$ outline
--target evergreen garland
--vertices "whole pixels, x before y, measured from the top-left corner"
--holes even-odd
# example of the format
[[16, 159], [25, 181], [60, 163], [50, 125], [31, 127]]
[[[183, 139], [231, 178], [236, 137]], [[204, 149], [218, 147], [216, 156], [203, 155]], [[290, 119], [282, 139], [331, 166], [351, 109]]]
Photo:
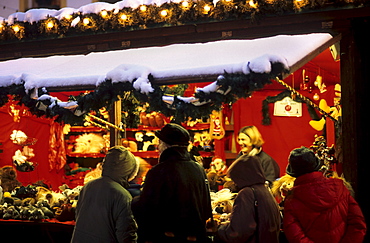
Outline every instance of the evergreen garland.
[[[167, 86], [160, 86], [152, 84], [153, 92], [145, 94], [134, 88], [131, 82], [124, 81], [114, 83], [110, 80], [106, 80], [96, 87], [94, 91], [70, 97], [68, 101], [74, 101], [77, 106], [65, 107], [58, 102], [53, 101], [51, 97], [47, 99], [37, 99], [31, 98], [30, 94], [34, 93], [34, 90], [25, 91], [24, 83], [13, 85], [0, 89], [0, 106], [5, 105], [9, 100], [9, 96], [20, 104], [23, 104], [29, 108], [30, 112], [38, 117], [44, 116], [48, 118], [54, 118], [57, 122], [61, 122], [72, 125], [79, 124], [83, 124], [86, 114], [91, 111], [98, 113], [100, 108], [105, 107], [108, 111], [118, 99], [123, 98], [122, 109], [126, 114], [124, 123], [129, 127], [136, 127], [138, 123], [138, 106], [143, 106], [147, 103], [148, 105], [147, 112], [155, 111], [160, 112], [168, 117], [173, 117], [175, 122], [183, 122], [189, 119], [207, 119], [213, 110], [220, 110], [223, 104], [232, 104], [239, 99], [250, 96], [253, 92], [262, 88], [278, 75], [287, 72], [280, 63], [275, 63], [270, 73], [253, 73], [248, 74], [238, 73], [226, 73], [220, 75], [216, 82], [218, 89], [212, 92], [206, 93], [202, 91], [197, 92], [193, 95], [200, 103], [186, 102], [180, 98], [186, 89], [188, 85], [179, 85], [171, 87]], [[174, 102], [170, 105], [162, 100], [164, 95], [174, 95]], [[38, 89], [38, 95], [46, 94], [45, 89]], [[153, 77], [149, 74], [148, 78], [153, 84]]]
[[[0, 41], [14, 41], [53, 38], [60, 38], [84, 34], [89, 35], [93, 35], [99, 33], [130, 31], [151, 28], [158, 28], [172, 26], [219, 21], [238, 20], [250, 19], [255, 22], [266, 16], [275, 16], [313, 11], [330, 10], [337, 8], [363, 7], [368, 5], [368, 0], [355, 0], [351, 1], [337, 0], [273, 0], [231, 1], [219, 0], [215, 6], [210, 0], [199, 0], [195, 2], [188, 0], [188, 6], [184, 7], [181, 2], [172, 2], [159, 5], [155, 4], [145, 5], [146, 10], [142, 11], [139, 7], [134, 9], [129, 7], [125, 7], [119, 10], [111, 11], [105, 11], [105, 16], [100, 13], [89, 13], [83, 14], [79, 12], [75, 12], [71, 16], [62, 18], [50, 17], [34, 22], [26, 22], [14, 19], [14, 23], [0, 22]], [[16, 31], [12, 28], [16, 25], [20, 28]], [[73, 26], [71, 22], [80, 19]], [[206, 6], [210, 7], [207, 11], [203, 8]], [[162, 10], [166, 11], [166, 15], [162, 15]], [[86, 22], [82, 21], [85, 19], [89, 21]]]
[[[268, 96], [262, 103], [262, 112], [263, 116], [262, 125], [271, 125], [271, 119], [269, 113], [269, 105], [270, 103], [274, 103], [283, 99], [286, 97], [290, 97], [292, 93], [288, 90], [286, 90], [275, 96]], [[309, 103], [305, 102], [307, 106], [308, 111], [312, 120], [319, 120], [319, 118], [314, 108]], [[301, 98], [297, 97], [294, 100], [294, 101], [302, 103], [304, 102]]]

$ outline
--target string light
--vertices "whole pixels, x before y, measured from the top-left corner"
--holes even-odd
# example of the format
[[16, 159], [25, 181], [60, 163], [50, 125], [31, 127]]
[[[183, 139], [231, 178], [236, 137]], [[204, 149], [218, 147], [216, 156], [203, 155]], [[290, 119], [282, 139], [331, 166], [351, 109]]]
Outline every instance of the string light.
[[188, 1], [184, 1], [181, 3], [181, 7], [186, 10], [190, 9], [191, 6], [189, 2]]
[[147, 7], [145, 5], [141, 5], [140, 8], [141, 13], [142, 12], [146, 12], [147, 11]]
[[[52, 32], [61, 36], [65, 35], [70, 29], [75, 28], [79, 30], [93, 29], [95, 31], [106, 30], [105, 27], [110, 26], [115, 27], [114, 21], [118, 21], [121, 26], [136, 26], [139, 28], [147, 28], [146, 23], [163, 23], [180, 25], [184, 24], [188, 21], [197, 21], [193, 18], [201, 17], [196, 12], [209, 16], [211, 21], [213, 17], [217, 20], [227, 19], [230, 15], [228, 12], [233, 11], [237, 11], [233, 16], [237, 14], [241, 16], [245, 14], [247, 15], [251, 13], [250, 9], [258, 9], [260, 14], [263, 14], [263, 11], [270, 11], [280, 7], [273, 3], [277, 0], [263, 0], [269, 4], [263, 6], [267, 8], [259, 9], [258, 0], [243, 0], [243, 2], [230, 0], [221, 0], [223, 4], [214, 6], [206, 1], [201, 0], [194, 2], [190, 0], [178, 0], [173, 4], [177, 4], [183, 11], [172, 10], [172, 2], [168, 3], [167, 9], [160, 9], [160, 7], [155, 5], [140, 5], [139, 8], [132, 13], [130, 8], [124, 9], [115, 8], [114, 11], [101, 10], [98, 14], [101, 18], [91, 18], [90, 14], [86, 15], [80, 12], [65, 15], [62, 19], [58, 19], [51, 17], [52, 21], [48, 19], [40, 20], [41, 24], [36, 33], [27, 36], [28, 31], [32, 32], [36, 30], [28, 25], [18, 24], [8, 25], [5, 20], [0, 21], [0, 39], [5, 41], [14, 39], [14, 37], [20, 39], [29, 36], [35, 37], [35, 34], [49, 34]], [[293, 11], [297, 12], [304, 8], [307, 9], [318, 7], [310, 4], [310, 0], [285, 0], [293, 3], [289, 11]], [[112, 25], [107, 25], [100, 23], [103, 21], [112, 21]], [[222, 5], [222, 14], [218, 11], [212, 12], [216, 10]], [[186, 11], [194, 11], [194, 13], [186, 14], [182, 14]], [[345, 0], [346, 3], [353, 3], [355, 0]], [[135, 11], [138, 11], [141, 16], [137, 16]], [[331, 0], [321, 0], [326, 2]], [[5, 30], [11, 30], [10, 32]]]
[[18, 25], [13, 25], [12, 28], [15, 33], [18, 33], [20, 30], [20, 26]]
[[129, 17], [125, 14], [121, 14], [120, 19], [124, 21], [126, 21], [128, 18]]
[[46, 28], [50, 30], [51, 29], [54, 27], [54, 23], [52, 21], [48, 21], [46, 24]]
[[160, 14], [162, 17], [166, 17], [168, 14], [168, 10], [162, 10], [161, 12], [160, 10]]
[[90, 19], [88, 18], [84, 18], [83, 20], [83, 24], [86, 26], [90, 24]]
[[104, 10], [100, 12], [100, 14], [103, 18], [107, 18], [108, 16], [108, 12], [105, 10]]
[[258, 4], [256, 3], [252, 0], [250, 0], [248, 3], [250, 7], [254, 8], [258, 8]]
[[71, 20], [72, 19], [72, 15], [69, 14], [63, 17], [67, 20]]
[[208, 14], [211, 9], [211, 6], [207, 4], [203, 7], [203, 12], [204, 14]]

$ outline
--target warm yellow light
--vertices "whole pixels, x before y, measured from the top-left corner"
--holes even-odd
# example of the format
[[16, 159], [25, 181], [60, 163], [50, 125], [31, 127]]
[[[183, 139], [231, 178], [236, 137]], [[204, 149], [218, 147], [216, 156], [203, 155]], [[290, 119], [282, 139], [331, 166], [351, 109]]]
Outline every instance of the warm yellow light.
[[225, 0], [225, 2], [230, 3], [228, 2], [232, 2], [232, 0]]
[[166, 17], [168, 14], [168, 10], [162, 10], [160, 13], [160, 14], [162, 17]]
[[20, 27], [18, 25], [14, 25], [12, 28], [14, 32], [19, 32], [20, 31]]
[[48, 21], [50, 22], [47, 22], [46, 26], [48, 29], [52, 29], [54, 27], [54, 23], [52, 21]]
[[187, 1], [183, 1], [182, 3], [182, 7], [185, 8], [189, 8], [189, 2]]
[[108, 12], [105, 10], [104, 10], [100, 12], [100, 15], [104, 18], [108, 17]]
[[211, 10], [211, 7], [209, 5], [205, 5], [204, 8], [204, 12], [207, 13]]
[[122, 14], [120, 18], [125, 21], [126, 19], [127, 21], [128, 17], [126, 14]]
[[141, 5], [140, 7], [140, 11], [145, 12], [147, 9], [148, 8], [144, 5]]
[[70, 20], [72, 17], [72, 15], [66, 15], [64, 18], [68, 20]]
[[83, 24], [86, 25], [87, 25], [91, 22], [90, 21], [88, 18], [84, 18], [83, 20]]
[[252, 0], [250, 0], [249, 3], [250, 7], [255, 8], [257, 8], [258, 7], [256, 3]]

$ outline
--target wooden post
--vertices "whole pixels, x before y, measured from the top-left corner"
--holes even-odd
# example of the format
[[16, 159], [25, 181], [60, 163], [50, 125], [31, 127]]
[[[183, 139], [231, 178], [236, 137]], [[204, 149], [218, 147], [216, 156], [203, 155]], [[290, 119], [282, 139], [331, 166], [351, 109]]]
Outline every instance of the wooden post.
[[352, 20], [352, 28], [346, 33], [342, 35], [342, 39], [340, 44], [341, 60], [341, 71], [343, 123], [343, 139], [342, 143], [343, 159], [343, 169], [345, 178], [350, 182], [355, 191], [355, 195], [367, 220], [369, 225], [370, 210], [368, 206], [370, 202], [368, 195], [368, 187], [367, 183], [369, 175], [369, 154], [368, 152], [370, 144], [370, 129], [368, 113], [369, 109], [369, 82], [370, 72], [369, 68], [370, 64], [370, 49], [369, 45], [370, 41], [370, 18], [360, 18]]
[[[109, 113], [110, 117], [110, 122], [115, 125], [119, 126], [121, 122], [121, 100], [119, 99], [118, 101], [114, 102], [113, 106]], [[110, 127], [110, 146], [112, 147], [117, 145], [121, 145], [121, 131], [118, 130], [114, 128]]]

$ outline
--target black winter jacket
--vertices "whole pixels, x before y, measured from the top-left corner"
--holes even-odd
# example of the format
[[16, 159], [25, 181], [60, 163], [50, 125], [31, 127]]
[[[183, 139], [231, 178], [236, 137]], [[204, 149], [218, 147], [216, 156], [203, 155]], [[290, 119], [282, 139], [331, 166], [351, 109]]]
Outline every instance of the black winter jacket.
[[197, 162], [193, 161], [186, 147], [178, 147], [174, 146], [167, 149], [160, 155], [159, 163], [156, 165], [147, 173], [142, 192], [139, 198], [134, 199], [133, 206], [135, 217], [138, 223], [138, 230], [139, 242], [144, 242], [144, 240], [155, 242], [160, 242], [165, 232], [171, 232], [179, 241], [189, 236], [195, 236], [199, 243], [205, 236], [205, 224], [207, 219], [211, 217], [212, 213], [209, 190], [204, 170]]

